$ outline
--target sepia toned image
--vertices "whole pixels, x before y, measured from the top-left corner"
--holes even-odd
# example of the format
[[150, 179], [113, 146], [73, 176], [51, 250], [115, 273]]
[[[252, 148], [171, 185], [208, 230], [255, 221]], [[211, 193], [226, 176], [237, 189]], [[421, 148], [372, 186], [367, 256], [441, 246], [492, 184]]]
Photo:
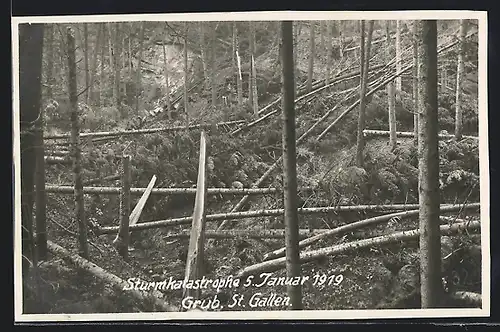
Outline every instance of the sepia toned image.
[[486, 14], [482, 12], [388, 12], [234, 13], [13, 18], [15, 209], [15, 312], [17, 321], [64, 321], [206, 319], [324, 319], [489, 316], [489, 179], [487, 139]]

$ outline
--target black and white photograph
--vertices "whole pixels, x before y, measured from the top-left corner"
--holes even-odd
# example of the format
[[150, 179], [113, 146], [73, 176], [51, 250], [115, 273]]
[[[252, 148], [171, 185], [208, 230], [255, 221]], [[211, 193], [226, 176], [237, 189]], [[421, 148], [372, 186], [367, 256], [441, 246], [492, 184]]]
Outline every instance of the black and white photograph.
[[489, 187], [487, 93], [487, 14], [479, 11], [373, 12], [275, 12], [12, 17], [13, 71], [13, 153], [15, 168], [14, 262], [15, 320], [19, 322], [210, 319], [349, 319], [431, 317], [484, 317], [490, 314]]

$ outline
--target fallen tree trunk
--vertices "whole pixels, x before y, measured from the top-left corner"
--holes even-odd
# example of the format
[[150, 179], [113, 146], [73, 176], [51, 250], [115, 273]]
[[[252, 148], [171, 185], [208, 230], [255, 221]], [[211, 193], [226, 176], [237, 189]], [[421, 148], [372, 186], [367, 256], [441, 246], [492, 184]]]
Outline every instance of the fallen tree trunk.
[[[343, 102], [337, 103], [337, 105], [327, 112], [319, 119], [307, 130], [296, 140], [296, 145], [301, 144], [313, 131], [319, 124], [327, 118], [330, 114], [336, 110], [338, 106]], [[277, 169], [280, 164], [282, 160], [282, 156], [280, 156], [257, 181], [252, 184], [252, 188], [256, 188], [262, 184], [273, 171]], [[238, 211], [245, 205], [249, 198], [249, 195], [245, 195], [233, 208], [230, 212], [234, 212]], [[226, 226], [228, 221], [226, 219], [218, 226], [218, 230], [222, 230]], [[343, 101], [346, 100], [350, 97], [350, 94], [343, 98]]]
[[[369, 248], [375, 246], [387, 245], [401, 242], [418, 240], [420, 233], [417, 228], [412, 230], [399, 232], [372, 238], [351, 242], [306, 252], [301, 253], [300, 260], [302, 264], [308, 262], [313, 261], [319, 258], [333, 255], [342, 254], [352, 251]], [[283, 257], [267, 261], [244, 268], [235, 275], [240, 279], [250, 275], [256, 275], [265, 272], [273, 272], [285, 268], [286, 264], [286, 258]], [[440, 225], [441, 235], [454, 235], [463, 231], [470, 230], [476, 230], [480, 229], [480, 221], [474, 222], [458, 223], [451, 225]]]
[[[366, 95], [366, 97], [371, 95], [380, 89], [386, 86], [387, 84], [408, 71], [410, 69], [414, 67], [412, 63], [403, 68], [399, 71], [383, 80], [383, 81], [369, 91]], [[359, 103], [359, 99], [349, 107], [341, 114], [318, 136], [317, 141], [321, 140], [331, 129], [331, 128], [347, 115], [351, 111], [356, 108]], [[437, 50], [438, 54], [448, 50], [459, 43], [456, 41]], [[390, 62], [394, 61], [395, 63], [395, 58]]]
[[[378, 224], [384, 222], [386, 222], [394, 218], [405, 218], [419, 214], [418, 205], [416, 210], [404, 211], [370, 218], [338, 227], [327, 232], [311, 237], [299, 242], [299, 247], [302, 248], [306, 247], [324, 238], [347, 233], [357, 229]], [[479, 208], [480, 204], [476, 202], [475, 204], [461, 205], [441, 206], [440, 210], [442, 213], [447, 212], [453, 212], [465, 209]], [[285, 248], [283, 247], [265, 255], [263, 259], [265, 261], [284, 256], [285, 254]]]
[[[366, 137], [377, 136], [381, 136], [385, 137], [389, 136], [390, 132], [389, 131], [375, 130], [364, 130], [362, 134]], [[414, 137], [414, 132], [398, 132], [396, 133], [397, 137], [412, 138]], [[452, 135], [440, 134], [437, 136], [441, 139], [452, 139], [456, 136]], [[464, 134], [463, 138], [474, 139], [478, 140], [479, 138], [476, 136], [465, 136]]]
[[50, 156], [44, 156], [44, 159], [45, 163], [50, 164], [69, 164], [73, 163], [71, 161], [68, 157]]
[[[390, 82], [391, 82], [406, 71], [412, 68], [412, 65], [408, 65], [398, 72], [385, 79], [377, 85], [367, 92], [365, 97], [369, 97], [377, 91], [386, 86]], [[350, 112], [358, 106], [360, 100], [358, 99], [335, 119], [316, 139], [318, 141], [322, 139], [331, 129], [331, 128], [346, 116]]]
[[[253, 195], [272, 194], [281, 193], [280, 189], [274, 188], [245, 188], [241, 189], [233, 188], [207, 188], [207, 194], [246, 195]], [[161, 196], [172, 195], [196, 195], [196, 188], [153, 188], [151, 191], [151, 195], [157, 195]], [[120, 188], [116, 187], [83, 187], [84, 193], [91, 194], [116, 195], [120, 193]], [[74, 189], [70, 186], [48, 185], [46, 187], [46, 192], [50, 193], [67, 194], [72, 194]], [[131, 188], [131, 195], [142, 195], [148, 188]], [[301, 191], [307, 191], [312, 189], [307, 187], [305, 188], [300, 188]]]
[[101, 178], [97, 178], [89, 180], [85, 182], [84, 181], [84, 185], [90, 185], [103, 182], [110, 181], [120, 180], [121, 176], [118, 174], [114, 175], [112, 175]]
[[[323, 83], [317, 85], [315, 90], [306, 93], [298, 97], [295, 101], [295, 104], [309, 97], [330, 87], [334, 85], [349, 79], [355, 78], [359, 76], [359, 72], [355, 72], [349, 74], [338, 77], [332, 80], [332, 82], [327, 85]], [[272, 116], [279, 112], [280, 108], [276, 108], [278, 109], [272, 111], [253, 121], [233, 131], [230, 135], [235, 135], [254, 126], [259, 123]], [[277, 104], [281, 101], [281, 97], [259, 111], [258, 114], [259, 115], [268, 109]], [[381, 67], [380, 65], [376, 67]]]
[[126, 289], [126, 293], [133, 297], [141, 303], [148, 302], [152, 302], [156, 308], [162, 311], [174, 312], [178, 311], [176, 307], [168, 304], [163, 299], [163, 294], [156, 290], [143, 291], [127, 288], [130, 288], [130, 284], [119, 277], [110, 273], [93, 263], [76, 254], [70, 252], [64, 248], [50, 241], [47, 241], [47, 247], [50, 252], [82, 270], [91, 274], [100, 280], [112, 286], [119, 292], [124, 292]]
[[[236, 230], [209, 231], [205, 231], [205, 238], [224, 239], [244, 238], [257, 239], [284, 239], [284, 229], [268, 229], [266, 230], [258, 231]], [[168, 234], [162, 238], [166, 240], [177, 239], [188, 239], [190, 236], [190, 230], [185, 230], [178, 233], [172, 234]], [[299, 229], [299, 236], [304, 237], [314, 234], [319, 234], [328, 231], [327, 229], [316, 229], [312, 231], [305, 229]]]
[[[207, 129], [213, 128], [217, 128], [221, 126], [230, 125], [240, 124], [245, 122], [245, 120], [238, 120], [232, 121], [219, 123], [215, 124], [201, 124], [186, 126], [177, 126], [157, 128], [130, 130], [117, 131], [81, 133], [79, 137], [99, 137], [118, 136], [122, 136], [143, 134], [147, 134], [161, 132], [169, 132], [186, 130]], [[60, 134], [58, 135], [49, 135], [43, 138], [48, 139], [66, 139], [71, 136], [68, 134]]]
[[[367, 205], [362, 206], [344, 206], [328, 207], [306, 208], [298, 208], [298, 214], [310, 214], [333, 213], [353, 211], [379, 211], [404, 210], [408, 208], [408, 206], [415, 207], [414, 205], [394, 205], [387, 207], [387, 206]], [[233, 220], [256, 217], [273, 216], [282, 216], [284, 213], [284, 209], [274, 209], [270, 210], [262, 210], [227, 213], [207, 215], [205, 221]], [[147, 222], [134, 225], [130, 227], [130, 231], [137, 231], [146, 229], [150, 229], [162, 227], [167, 227], [190, 224], [192, 220], [192, 217], [181, 217], [171, 219]], [[455, 208], [451, 210], [454, 211], [461, 209], [459, 208], [475, 207], [479, 207], [479, 203], [475, 203], [473, 204], [456, 206], [458, 205], [446, 205], [442, 206], [443, 212], [447, 212], [449, 208]], [[99, 234], [107, 234], [114, 233], [119, 230], [117, 226], [113, 226], [109, 227], [103, 227], [96, 231]]]

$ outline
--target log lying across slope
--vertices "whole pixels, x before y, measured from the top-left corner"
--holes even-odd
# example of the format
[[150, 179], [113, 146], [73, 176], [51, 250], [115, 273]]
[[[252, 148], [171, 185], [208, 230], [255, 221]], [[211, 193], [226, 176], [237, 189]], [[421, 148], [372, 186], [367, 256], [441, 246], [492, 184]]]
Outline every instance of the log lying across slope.
[[[199, 124], [187, 126], [176, 126], [156, 128], [143, 129], [133, 130], [111, 131], [105, 132], [97, 132], [81, 133], [80, 136], [81, 138], [86, 137], [97, 137], [120, 136], [124, 136], [144, 134], [148, 134], [160, 132], [170, 132], [187, 130], [208, 129], [213, 128], [217, 128], [222, 126], [235, 125], [240, 124], [245, 122], [245, 120], [237, 120], [235, 121], [231, 121], [219, 123], [211, 124]], [[56, 135], [48, 135], [44, 137], [45, 140], [62, 139], [66, 139], [71, 136], [68, 134], [60, 134]]]
[[[300, 257], [301, 263], [313, 261], [321, 257], [329, 256], [339, 254], [343, 254], [352, 251], [369, 248], [375, 246], [386, 245], [408, 241], [413, 241], [418, 240], [420, 233], [418, 229], [404, 231], [372, 238], [342, 244], [306, 252], [301, 253]], [[257, 275], [264, 272], [270, 272], [279, 270], [285, 268], [286, 264], [286, 257], [271, 260], [256, 264], [245, 268], [238, 272], [236, 276], [242, 278], [251, 275]], [[441, 235], [454, 235], [464, 231], [479, 230], [481, 222], [477, 221], [462, 223], [457, 223], [449, 225], [440, 225]]]
[[[264, 230], [234, 230], [212, 231], [205, 231], [205, 238], [224, 239], [246, 238], [251, 239], [279, 239], [284, 240], [284, 229], [266, 229]], [[183, 230], [183, 231], [176, 233], [169, 234], [163, 237], [164, 240], [179, 239], [188, 239], [190, 236], [190, 230]], [[299, 236], [304, 237], [309, 236], [315, 234], [320, 234], [324, 232], [328, 231], [328, 229], [317, 229], [313, 230], [305, 229], [299, 229]]]
[[100, 280], [110, 285], [119, 292], [125, 292], [125, 294], [133, 297], [137, 300], [144, 303], [152, 302], [157, 308], [163, 311], [172, 312], [178, 311], [176, 307], [168, 304], [163, 299], [163, 294], [157, 290], [142, 291], [133, 289], [127, 290], [130, 284], [117, 276], [106, 271], [100, 267], [76, 254], [72, 253], [60, 246], [50, 241], [47, 241], [48, 250], [52, 253], [80, 269], [90, 273]]
[[[389, 131], [375, 130], [364, 130], [363, 133], [365, 137], [376, 136], [381, 136], [385, 137], [390, 135]], [[396, 135], [398, 137], [409, 138], [413, 138], [414, 136], [414, 132], [397, 132]], [[440, 134], [438, 135], [439, 139], [452, 139], [456, 136], [453, 135], [445, 134]], [[469, 139], [474, 139], [478, 140], [480, 138], [476, 136], [466, 136], [464, 135], [461, 137]]]
[[[323, 214], [353, 211], [398, 211], [418, 208], [418, 205], [413, 205], [398, 204], [394, 205], [370, 205], [348, 206], [319, 207], [313, 208], [298, 208], [298, 214]], [[262, 210], [227, 213], [207, 215], [206, 222], [225, 220], [226, 221], [257, 217], [274, 216], [283, 216], [285, 209], [273, 209], [269, 210]], [[137, 231], [146, 229], [150, 229], [162, 227], [169, 227], [181, 225], [186, 225], [191, 223], [193, 217], [182, 217], [171, 219], [147, 222], [137, 224], [130, 227], [130, 231]], [[108, 234], [117, 232], [120, 227], [114, 226], [109, 227], [103, 227], [96, 231], [96, 233], [103, 234]], [[441, 205], [442, 210], [447, 212], [450, 207], [452, 211], [456, 211], [456, 205]], [[476, 207], [480, 205], [470, 204], [471, 206]]]
[[[207, 188], [207, 194], [236, 195], [256, 195], [281, 193], [281, 190], [276, 188], [244, 188], [240, 189], [236, 188]], [[170, 195], [196, 195], [196, 188], [153, 188], [151, 191], [151, 195], [165, 196]], [[89, 194], [116, 195], [120, 193], [120, 188], [116, 187], [84, 187], [82, 192]], [[46, 185], [46, 193], [73, 194], [73, 186]], [[132, 195], [142, 195], [148, 188], [131, 188], [130, 193]], [[311, 188], [306, 187], [298, 189], [302, 191], [309, 191]]]
[[[318, 241], [328, 236], [329, 237], [344, 234], [363, 227], [372, 226], [384, 222], [386, 222], [394, 218], [405, 218], [417, 215], [419, 214], [418, 204], [415, 210], [404, 211], [370, 218], [342, 226], [304, 240], [299, 242], [299, 247], [302, 248], [309, 246]], [[441, 205], [440, 210], [441, 213], [458, 211], [468, 209], [475, 209], [480, 207], [480, 203], [475, 203], [471, 204], [463, 205], [458, 204], [445, 206]], [[264, 260], [268, 260], [285, 256], [285, 248], [283, 247], [265, 255]]]

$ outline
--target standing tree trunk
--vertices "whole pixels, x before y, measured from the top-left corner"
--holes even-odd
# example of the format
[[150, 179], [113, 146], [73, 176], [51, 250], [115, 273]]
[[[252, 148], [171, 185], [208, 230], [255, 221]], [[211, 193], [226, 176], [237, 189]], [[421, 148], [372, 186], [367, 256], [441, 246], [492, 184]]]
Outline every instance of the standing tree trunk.
[[256, 76], [255, 53], [255, 27], [252, 22], [250, 33], [250, 49], [251, 63], [250, 61], [251, 69], [251, 76], [250, 85], [251, 89], [250, 92], [252, 96], [252, 101], [253, 113], [255, 117], [258, 117], [258, 109], [259, 111], [258, 102], [258, 96]]
[[200, 49], [201, 59], [203, 71], [203, 76], [206, 81], [207, 78], [207, 69], [204, 40], [204, 26], [203, 22], [199, 22], [200, 45]]
[[139, 38], [139, 51], [136, 72], [136, 101], [135, 110], [137, 115], [139, 111], [140, 102], [140, 98], [142, 90], [142, 84], [141, 80], [142, 70], [142, 58], [143, 54], [144, 32], [144, 22], [141, 22]]
[[233, 76], [235, 74], [237, 69], [236, 58], [236, 22], [232, 22], [232, 27], [231, 25], [232, 31], [232, 44], [231, 63], [232, 72]]
[[215, 78], [216, 78], [216, 25], [214, 22], [211, 31], [211, 73], [212, 101], [211, 99], [212, 107], [215, 109], [217, 102], [217, 86]]
[[131, 80], [133, 76], [133, 69], [132, 52], [132, 48], [131, 46], [132, 42], [132, 38], [131, 36], [133, 28], [133, 24], [131, 21], [128, 26], [129, 27], [128, 44], [128, 59], [129, 75], [129, 79]]
[[68, 81], [69, 100], [71, 109], [71, 121], [72, 125], [71, 134], [71, 139], [73, 166], [74, 186], [75, 212], [75, 216], [79, 229], [79, 234], [80, 255], [84, 258], [89, 259], [87, 241], [87, 230], [84, 209], [83, 184], [81, 174], [81, 165], [79, 125], [79, 116], [77, 90], [76, 64], [75, 57], [75, 40], [71, 28], [68, 28], [67, 35], [68, 63], [69, 72]]
[[360, 90], [361, 88], [363, 83], [364, 67], [364, 57], [365, 59], [364, 53], [366, 49], [365, 44], [365, 22], [366, 21], [362, 20], [357, 24], [359, 24], [360, 42], [360, 57], [359, 61], [360, 67], [360, 75], [359, 80]]
[[[396, 72], [400, 72], [401, 68], [401, 40], [400, 35], [401, 31], [400, 24], [400, 20], [397, 20], [396, 23]], [[396, 78], [396, 90], [401, 92], [402, 88], [402, 80], [401, 75]]]
[[239, 53], [239, 43], [238, 32], [237, 27], [235, 22], [233, 22], [234, 34], [235, 51], [235, 55], [237, 66], [237, 90], [238, 106], [241, 112], [241, 110], [243, 106], [243, 93], [242, 80], [241, 61]]
[[419, 80], [419, 60], [418, 56], [419, 52], [419, 42], [418, 29], [419, 23], [416, 19], [413, 23], [413, 101], [414, 123], [414, 139], [415, 145], [418, 145], [418, 125], [419, 99], [418, 88], [420, 83]]
[[118, 111], [124, 120], [128, 115], [126, 112], [126, 108], [121, 108], [121, 95], [120, 91], [121, 73], [121, 62], [120, 58], [121, 52], [121, 31], [120, 23], [115, 23], [115, 34], [114, 43], [115, 47], [114, 52], [114, 75], [115, 79], [114, 84], [114, 90], [115, 104]]
[[455, 131], [455, 139], [460, 140], [462, 136], [463, 125], [462, 94], [462, 89], [464, 78], [464, 64], [465, 42], [466, 31], [467, 27], [466, 25], [467, 23], [465, 19], [460, 20], [459, 43], [459, 50], [457, 68], [456, 93], [456, 102], [455, 106], [456, 108]]
[[[299, 46], [298, 48], [299, 42], [299, 38], [301, 30], [301, 25], [300, 21], [294, 21], [292, 24], [296, 25], [293, 33], [294, 35], [294, 49], [297, 51], [293, 52], [294, 69], [294, 73], [297, 78], [299, 75], [297, 57]], [[297, 95], [297, 82], [295, 82], [294, 93], [294, 101]]]
[[45, 260], [47, 257], [47, 241], [46, 218], [46, 205], [45, 182], [44, 135], [44, 113], [40, 107], [39, 115], [36, 123], [37, 125], [35, 137], [36, 157], [36, 175], [35, 179], [36, 189], [36, 196], [35, 200], [36, 212], [36, 235], [38, 259]]
[[129, 238], [130, 209], [130, 197], [131, 175], [130, 165], [131, 155], [123, 155], [121, 159], [121, 178], [120, 203], [120, 227], [116, 237], [113, 242], [113, 244], [124, 260], [128, 260]]
[[321, 20], [320, 23], [320, 51], [320, 56], [321, 58], [321, 54], [325, 48], [325, 38], [324, 33], [325, 21]]
[[255, 24], [251, 21], [248, 22], [249, 32], [249, 38], [248, 36], [249, 44], [249, 52], [250, 64], [248, 76], [248, 98], [249, 106], [253, 108], [253, 94], [252, 63], [253, 46], [254, 47], [252, 36], [253, 36], [254, 25]]
[[99, 48], [101, 37], [101, 29], [100, 25], [96, 25], [97, 34], [96, 38], [95, 47], [95, 52], [94, 50], [90, 71], [90, 75], [89, 92], [87, 102], [89, 105], [93, 104], [93, 95], [94, 87], [97, 65], [97, 61], [100, 48]]
[[331, 69], [331, 65], [332, 45], [332, 21], [327, 21], [326, 24], [326, 29], [327, 37], [326, 35], [327, 48], [327, 52], [326, 63], [327, 67], [325, 85], [329, 85], [330, 81]]
[[100, 72], [99, 77], [100, 75], [99, 86], [99, 91], [97, 95], [97, 99], [96, 102], [97, 106], [101, 106], [101, 95], [105, 85], [105, 59], [106, 37], [106, 27], [105, 23], [101, 23], [102, 34], [102, 38], [100, 59]]
[[339, 45], [340, 50], [340, 54], [341, 60], [344, 56], [344, 44], [343, 27], [343, 21], [337, 21], [338, 23], [338, 30], [340, 42]]
[[420, 260], [421, 282], [421, 308], [434, 308], [439, 306], [443, 293], [441, 281], [441, 265], [440, 222], [439, 217], [440, 211], [439, 172], [438, 127], [437, 74], [437, 27], [435, 19], [421, 22], [421, 32], [422, 46], [420, 50], [419, 58], [421, 66], [420, 101], [421, 112], [419, 116], [419, 199], [420, 209], [419, 213], [420, 229]]
[[[286, 266], [288, 278], [300, 277], [301, 272], [299, 241], [299, 228], [297, 208], [297, 188], [295, 122], [294, 87], [293, 40], [293, 23], [289, 21], [281, 23], [282, 43], [282, 65], [283, 95], [282, 99], [283, 119], [283, 158], [284, 180], [284, 207], [286, 254]], [[302, 310], [302, 293], [300, 285], [295, 286], [287, 285], [287, 293], [291, 300], [292, 310]]]
[[188, 111], [189, 107], [188, 94], [188, 70], [189, 72], [188, 63], [187, 41], [188, 35], [188, 26], [186, 21], [184, 24], [184, 31], [185, 35], [184, 42], [184, 92], [184, 107], [186, 119], [186, 123], [188, 126], [189, 122], [189, 115]]
[[33, 206], [33, 199], [34, 179], [36, 160], [36, 156], [34, 146], [35, 142], [35, 138], [33, 125], [38, 117], [40, 112], [41, 104], [41, 89], [43, 38], [44, 28], [44, 24], [30, 24], [26, 23], [19, 25], [19, 88], [20, 122], [20, 151], [21, 173], [21, 212], [22, 234], [22, 273], [23, 277], [28, 275], [30, 265], [30, 261], [35, 260], [33, 236], [33, 218], [32, 214]]
[[314, 68], [314, 59], [316, 55], [315, 48], [315, 29], [314, 22], [310, 21], [310, 48], [309, 65], [308, 69], [307, 86], [307, 90], [309, 93], [312, 89], [312, 84]]
[[442, 67], [440, 71], [440, 89], [441, 93], [445, 94], [447, 89], [447, 70], [445, 61], [443, 61]]
[[169, 78], [168, 65], [168, 61], [166, 51], [167, 33], [166, 29], [165, 31], [164, 40], [162, 44], [164, 63], [164, 70], [165, 84], [166, 90], [165, 92], [166, 96], [167, 112], [169, 120], [171, 120], [171, 111], [172, 109], [170, 97], [170, 87]]
[[89, 96], [90, 77], [89, 72], [89, 57], [88, 36], [88, 23], [83, 23], [84, 34], [83, 43], [84, 60], [85, 82], [85, 102], [87, 102], [88, 104]]
[[360, 46], [360, 50], [362, 55], [360, 60], [364, 63], [362, 67], [363, 69], [360, 90], [360, 102], [358, 122], [357, 142], [357, 146], [356, 159], [358, 167], [362, 168], [364, 163], [363, 159], [364, 141], [363, 132], [365, 125], [365, 98], [367, 87], [367, 83], [369, 64], [370, 55], [371, 43], [374, 21], [370, 20], [368, 23], [368, 35], [367, 40], [365, 46], [364, 39], [364, 21], [361, 22], [361, 39], [362, 43]]
[[54, 24], [46, 24], [46, 31], [48, 36], [47, 45], [47, 70], [46, 74], [47, 94], [47, 99], [53, 99], [54, 77]]
[[[109, 83], [111, 86], [113, 89], [115, 79], [114, 76], [114, 64], [113, 47], [112, 42], [113, 44], [113, 34], [112, 23], [107, 23], [108, 41], [108, 46], [109, 56], [108, 54], [109, 62], [109, 71], [110, 69], [111, 73], [109, 76]], [[114, 88], [113, 90], [112, 88], [113, 94], [114, 92]], [[108, 89], [108, 87], [105, 88]]]
[[[396, 123], [395, 100], [395, 92], [394, 81], [390, 81], [387, 85], [389, 121], [389, 133], [390, 131], [389, 145], [392, 151], [396, 148], [397, 141], [396, 132]], [[390, 25], [390, 21], [386, 21], [387, 48], [387, 62], [392, 58], [391, 49]]]

